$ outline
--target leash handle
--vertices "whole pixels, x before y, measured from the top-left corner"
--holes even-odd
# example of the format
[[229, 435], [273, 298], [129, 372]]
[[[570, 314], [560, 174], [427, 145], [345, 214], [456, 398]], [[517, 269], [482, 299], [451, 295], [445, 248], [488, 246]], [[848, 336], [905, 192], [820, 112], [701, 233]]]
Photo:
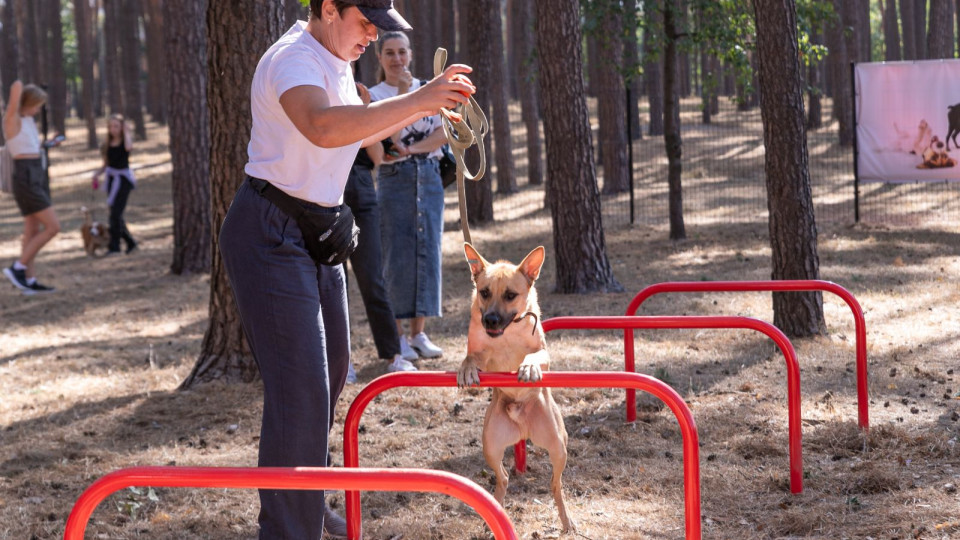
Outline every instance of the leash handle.
[[[461, 226], [465, 242], [471, 243], [468, 222], [464, 178], [477, 182], [483, 177], [486, 167], [486, 159], [483, 138], [489, 131], [489, 124], [485, 115], [475, 99], [471, 96], [467, 104], [458, 104], [452, 112], [460, 117], [460, 121], [456, 121], [449, 110], [441, 108], [441, 123], [456, 164], [457, 184]], [[476, 173], [470, 173], [465, 162], [465, 151], [473, 145], [477, 146], [480, 158], [480, 165]], [[434, 77], [443, 73], [447, 59], [447, 50], [441, 47], [436, 50], [434, 58]]]

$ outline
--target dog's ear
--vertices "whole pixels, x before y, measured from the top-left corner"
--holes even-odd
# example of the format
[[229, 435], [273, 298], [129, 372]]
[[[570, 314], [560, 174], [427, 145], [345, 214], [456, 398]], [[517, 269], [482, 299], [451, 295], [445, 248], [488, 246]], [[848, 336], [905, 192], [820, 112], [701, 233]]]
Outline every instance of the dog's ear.
[[471, 273], [474, 279], [484, 271], [484, 270], [489, 264], [477, 251], [470, 243], [464, 243], [464, 251], [466, 259], [471, 269]]
[[528, 254], [518, 266], [520, 270], [532, 283], [538, 279], [541, 268], [545, 258], [545, 250], [543, 246], [539, 246]]

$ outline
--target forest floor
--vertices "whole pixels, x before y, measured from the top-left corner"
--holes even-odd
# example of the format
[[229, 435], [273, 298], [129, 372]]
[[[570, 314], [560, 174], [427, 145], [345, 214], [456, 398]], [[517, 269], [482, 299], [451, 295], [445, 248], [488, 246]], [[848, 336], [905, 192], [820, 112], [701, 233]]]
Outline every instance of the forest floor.
[[[823, 295], [828, 336], [794, 341], [801, 368], [804, 492], [793, 496], [789, 489], [785, 360], [768, 338], [747, 330], [650, 330], [637, 332], [637, 369], [670, 383], [687, 401], [699, 426], [703, 538], [960, 539], [960, 448], [960, 288], [960, 228], [954, 225], [903, 228], [826, 223], [819, 227], [820, 276], [847, 287], [866, 312], [871, 428], [867, 436], [856, 428], [855, 326], [849, 309], [837, 296]], [[25, 297], [8, 285], [0, 288], [0, 539], [60, 539], [72, 504], [86, 487], [107, 472], [138, 465], [249, 466], [256, 465], [262, 386], [212, 384], [185, 392], [176, 389], [194, 365], [207, 324], [209, 277], [172, 275], [172, 203], [165, 129], [151, 125], [149, 142], [138, 144], [134, 157], [139, 183], [126, 214], [141, 249], [127, 257], [89, 258], [83, 253], [79, 232], [81, 204], [92, 207], [105, 219], [102, 195], [89, 192], [89, 175], [98, 165], [97, 153], [84, 150], [81, 127], [72, 124], [67, 145], [53, 153], [54, 199], [64, 230], [38, 257], [39, 276], [59, 289], [54, 295]], [[555, 390], [569, 434], [569, 463], [563, 478], [569, 511], [579, 525], [579, 539], [683, 538], [682, 443], [673, 415], [648, 396], [641, 398], [638, 422], [625, 423], [623, 390]], [[545, 244], [548, 257], [538, 285], [544, 319], [562, 315], [621, 315], [637, 290], [662, 281], [768, 279], [770, 252], [766, 223], [690, 226], [685, 242], [669, 241], [664, 227], [621, 227], [606, 230], [607, 251], [615, 274], [627, 293], [564, 296], [553, 291], [555, 264], [549, 219], [536, 208], [524, 215], [473, 231], [475, 243], [487, 258], [519, 261], [531, 248]], [[493, 480], [478, 443], [489, 390], [394, 389], [371, 403], [362, 425], [360, 456], [363, 466], [432, 468], [456, 472], [491, 490]], [[122, 490], [97, 506], [86, 538], [224, 539], [256, 537], [258, 499], [253, 490], [144, 488]], [[363, 526], [368, 539], [470, 539], [491, 537], [481, 519], [466, 506], [442, 494], [370, 493], [363, 495]], [[445, 351], [443, 358], [419, 361], [421, 370], [456, 370], [465, 351], [470, 286], [452, 189], [448, 198], [444, 251], [443, 318], [429, 321], [428, 332]], [[550, 466], [544, 451], [530, 446], [527, 475], [513, 477], [505, 505], [522, 539], [556, 538], [561, 532], [548, 487]], [[554, 371], [623, 370], [622, 333], [558, 331], [547, 336]], [[718, 293], [658, 295], [640, 309], [645, 315], [739, 315], [773, 321], [769, 293]], [[332, 437], [335, 462], [342, 463], [342, 423], [347, 408], [361, 387], [387, 370], [376, 354], [357, 290], [351, 289], [353, 353], [360, 381], [343, 392]], [[18, 254], [21, 221], [11, 198], [0, 199], [0, 264], [7, 265]], [[342, 492], [328, 497], [342, 511]]]

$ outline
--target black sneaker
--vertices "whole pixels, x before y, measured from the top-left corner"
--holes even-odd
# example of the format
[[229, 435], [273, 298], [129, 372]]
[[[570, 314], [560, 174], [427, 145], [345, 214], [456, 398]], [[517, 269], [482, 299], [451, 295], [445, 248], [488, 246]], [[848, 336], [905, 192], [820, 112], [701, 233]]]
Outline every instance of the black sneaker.
[[38, 294], [55, 292], [56, 288], [43, 285], [36, 281], [32, 282], [34, 283], [27, 285], [33, 292]]
[[18, 288], [26, 294], [33, 294], [34, 292], [27, 283], [25, 274], [25, 270], [16, 270], [12, 264], [11, 266], [3, 270], [4, 275], [8, 278], [13, 285]]
[[125, 254], [129, 254], [138, 249], [138, 244], [135, 242], [128, 245], [125, 251]]

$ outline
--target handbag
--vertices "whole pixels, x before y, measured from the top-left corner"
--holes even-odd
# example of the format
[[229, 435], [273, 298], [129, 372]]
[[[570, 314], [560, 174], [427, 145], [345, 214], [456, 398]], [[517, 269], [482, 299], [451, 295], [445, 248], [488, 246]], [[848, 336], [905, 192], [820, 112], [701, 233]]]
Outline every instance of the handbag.
[[439, 160], [439, 170], [442, 181], [443, 188], [446, 188], [450, 185], [456, 183], [456, 161], [449, 147], [449, 144], [444, 144], [441, 148], [442, 155]]

